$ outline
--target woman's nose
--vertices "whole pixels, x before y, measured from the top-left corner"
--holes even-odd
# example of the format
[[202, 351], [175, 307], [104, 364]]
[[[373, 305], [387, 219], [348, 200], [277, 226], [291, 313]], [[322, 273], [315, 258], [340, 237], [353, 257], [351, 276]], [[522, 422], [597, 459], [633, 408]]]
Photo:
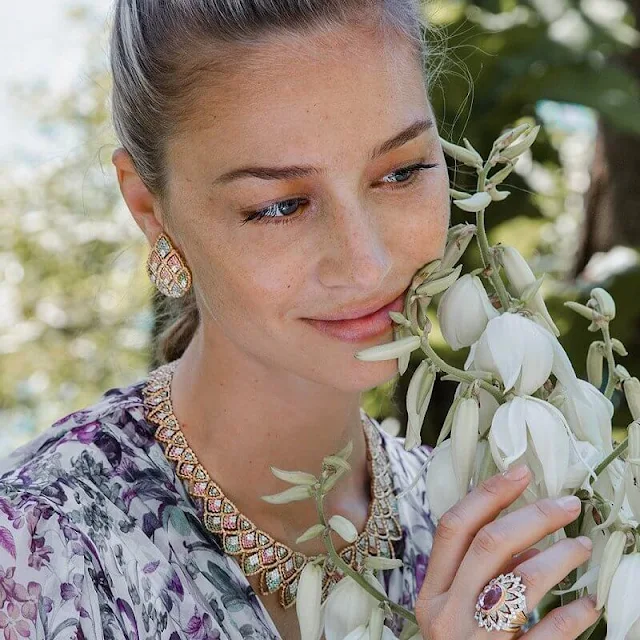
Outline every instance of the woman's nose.
[[383, 233], [383, 226], [372, 212], [363, 207], [352, 207], [333, 210], [324, 240], [319, 265], [319, 278], [325, 287], [350, 287], [355, 290], [373, 292], [383, 285], [392, 267], [392, 258]]

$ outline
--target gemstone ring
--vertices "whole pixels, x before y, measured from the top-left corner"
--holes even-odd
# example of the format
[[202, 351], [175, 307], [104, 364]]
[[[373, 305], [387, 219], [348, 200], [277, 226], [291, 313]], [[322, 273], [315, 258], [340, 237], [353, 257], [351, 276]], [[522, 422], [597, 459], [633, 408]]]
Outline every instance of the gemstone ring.
[[526, 598], [524, 594], [527, 585], [521, 584], [521, 578], [511, 572], [492, 579], [485, 587], [478, 597], [474, 617], [478, 622], [479, 626], [489, 630], [496, 630], [517, 633], [528, 620]]

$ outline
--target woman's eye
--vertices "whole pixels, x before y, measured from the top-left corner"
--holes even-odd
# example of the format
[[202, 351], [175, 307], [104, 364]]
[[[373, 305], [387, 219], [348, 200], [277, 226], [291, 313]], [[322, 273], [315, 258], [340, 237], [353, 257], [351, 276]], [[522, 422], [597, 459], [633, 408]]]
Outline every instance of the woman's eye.
[[[412, 165], [396, 171], [388, 175], [396, 178], [390, 182], [393, 184], [404, 184], [413, 182], [420, 171], [438, 166], [435, 164], [427, 164], [417, 163], [419, 164]], [[406, 179], [398, 179], [398, 176], [406, 176]]]
[[[259, 221], [265, 218], [267, 222], [286, 223], [293, 221], [298, 217], [294, 215], [303, 204], [307, 203], [306, 200], [297, 198], [285, 200], [272, 204], [265, 208], [251, 212], [248, 217], [243, 220], [242, 224], [253, 220]], [[437, 163], [429, 164], [418, 163], [395, 171], [387, 176], [382, 180], [386, 184], [391, 184], [393, 188], [401, 188], [406, 185], [413, 183], [421, 171], [438, 166]], [[389, 177], [393, 178], [388, 183], [384, 180]]]
[[253, 220], [259, 220], [265, 218], [278, 218], [277, 222], [288, 222], [288, 218], [294, 214], [300, 206], [305, 201], [301, 199], [290, 199], [271, 204], [265, 208], [252, 212], [248, 217], [244, 219], [243, 224]]

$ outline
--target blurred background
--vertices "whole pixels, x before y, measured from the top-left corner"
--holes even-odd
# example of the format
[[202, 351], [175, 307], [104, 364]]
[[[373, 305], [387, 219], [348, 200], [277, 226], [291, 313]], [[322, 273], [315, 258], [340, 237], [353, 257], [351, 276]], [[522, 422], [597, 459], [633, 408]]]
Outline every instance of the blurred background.
[[[105, 390], [140, 380], [152, 365], [152, 344], [156, 330], [152, 286], [145, 275], [146, 242], [124, 206], [110, 157], [117, 144], [110, 124], [107, 37], [112, 0], [32, 0], [28, 3], [0, 3], [0, 272], [0, 450], [7, 452], [28, 440], [62, 416], [96, 401]], [[640, 0], [433, 0], [424, 6], [432, 23], [440, 27], [444, 36], [433, 41], [435, 63], [439, 72], [430, 92], [442, 136], [456, 143], [466, 136], [483, 155], [503, 128], [530, 120], [544, 125], [531, 152], [521, 159], [506, 185], [513, 195], [487, 210], [490, 241], [513, 245], [526, 256], [537, 275], [547, 273], [542, 290], [579, 376], [584, 377], [587, 346], [597, 336], [587, 331], [588, 323], [563, 306], [564, 300], [586, 301], [590, 288], [603, 285], [614, 295], [619, 309], [611, 333], [625, 344], [630, 355], [620, 361], [636, 376], [640, 371], [640, 38]], [[403, 430], [405, 389], [418, 360], [412, 361], [405, 376], [365, 393], [365, 408], [377, 419], [397, 418]], [[424, 428], [424, 441], [434, 443], [455, 388], [454, 383], [440, 382], [436, 388]], [[466, 353], [450, 351], [435, 329], [434, 346], [448, 360], [461, 367]], [[456, 188], [472, 188], [474, 175], [451, 167]], [[478, 253], [470, 249], [465, 257], [465, 270], [479, 266]], [[615, 417], [617, 427], [625, 427], [631, 418], [622, 409]], [[462, 212], [454, 208], [452, 224], [465, 221]]]

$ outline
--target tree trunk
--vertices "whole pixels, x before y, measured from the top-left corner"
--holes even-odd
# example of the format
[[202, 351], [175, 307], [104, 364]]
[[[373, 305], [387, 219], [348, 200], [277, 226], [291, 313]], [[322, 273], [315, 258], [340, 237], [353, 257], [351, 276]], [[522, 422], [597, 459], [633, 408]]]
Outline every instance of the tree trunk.
[[[595, 252], [608, 250], [617, 245], [640, 247], [640, 136], [616, 129], [606, 122], [599, 119], [595, 155], [591, 171], [591, 184], [586, 197], [585, 218], [575, 263], [574, 275], [580, 274]], [[640, 49], [636, 48], [625, 55], [613, 60], [612, 64], [621, 66], [640, 81]], [[640, 0], [629, 0], [628, 4], [637, 24], [640, 25]]]

